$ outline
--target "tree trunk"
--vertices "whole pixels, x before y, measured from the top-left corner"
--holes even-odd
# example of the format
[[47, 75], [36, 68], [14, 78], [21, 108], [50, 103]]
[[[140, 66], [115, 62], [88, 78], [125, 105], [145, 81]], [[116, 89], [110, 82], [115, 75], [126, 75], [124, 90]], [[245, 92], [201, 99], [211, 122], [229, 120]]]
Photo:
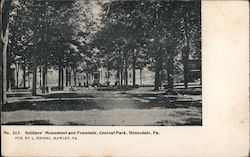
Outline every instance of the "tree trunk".
[[168, 81], [168, 89], [172, 90], [173, 88], [173, 74], [169, 73], [168, 74], [168, 79], [167, 77]]
[[60, 63], [58, 66], [58, 87], [60, 91], [61, 88], [61, 72]]
[[43, 72], [42, 79], [43, 80], [42, 87], [42, 93], [46, 93], [47, 81], [47, 77], [46, 79], [47, 75], [47, 62], [43, 68]]
[[61, 90], [65, 89], [64, 88], [64, 69], [62, 65], [61, 76], [62, 74], [61, 79]]
[[142, 84], [142, 68], [140, 68], [140, 84], [142, 87], [143, 82]]
[[202, 71], [201, 58], [200, 59], [199, 63], [200, 65], [199, 69], [200, 71], [200, 85], [202, 85]]
[[[32, 96], [36, 96], [37, 95], [37, 91], [36, 87], [37, 83], [37, 58], [38, 60], [37, 56], [38, 46], [37, 40], [38, 42], [38, 30], [36, 29], [37, 27], [38, 22], [38, 18], [39, 18], [37, 14], [35, 14], [35, 17], [33, 22], [34, 22], [33, 24], [34, 28], [32, 29], [36, 30], [34, 32], [34, 41], [35, 41], [34, 45], [33, 60], [33, 67], [32, 65], [33, 74], [32, 89]], [[35, 11], [35, 6], [34, 9], [33, 11]]]
[[202, 87], [202, 73], [200, 68], [200, 84]]
[[4, 40], [0, 39], [0, 52], [1, 50], [0, 55], [0, 76], [1, 80], [0, 85], [0, 104], [4, 104], [6, 103], [7, 95], [7, 88], [6, 84], [7, 86], [7, 82], [6, 65], [6, 57], [7, 45], [7, 41], [2, 41]]
[[10, 58], [10, 53], [8, 52], [10, 52], [8, 48], [6, 54], [7, 52], [7, 59], [6, 57], [7, 63], [7, 74], [6, 78], [7, 76], [6, 84], [7, 82], [7, 87], [6, 87], [9, 92], [11, 92], [11, 85], [12, 87], [11, 82], [11, 69], [10, 65], [11, 67]]
[[107, 84], [109, 87], [110, 83], [110, 71], [108, 67], [107, 72]]
[[71, 70], [69, 70], [69, 75], [68, 73], [69, 79], [69, 86], [71, 86], [71, 82], [72, 78], [71, 80], [72, 75], [71, 74]]
[[77, 84], [77, 65], [75, 61], [74, 68], [74, 85], [76, 88]]
[[168, 89], [171, 90], [173, 89], [174, 77], [173, 78], [174, 74], [174, 54], [173, 50], [170, 49], [168, 55], [169, 55], [167, 67], [167, 75], [168, 85]]
[[120, 74], [120, 85], [123, 85], [123, 71], [121, 67]]
[[189, 66], [188, 62], [189, 54], [189, 48], [187, 45], [186, 49], [185, 49], [183, 54], [181, 55], [183, 55], [183, 59], [184, 73], [184, 84], [185, 88], [188, 88], [189, 76]]
[[61, 78], [60, 83], [60, 88], [58, 89], [63, 90], [64, 82], [63, 83], [64, 80], [63, 75], [64, 75], [63, 71], [63, 67], [61, 65], [60, 68], [60, 80]]
[[9, 33], [9, 13], [11, 5], [11, 1], [1, 0], [0, 3], [0, 43], [0, 83], [0, 104], [2, 104], [6, 103], [7, 95], [7, 49]]
[[161, 86], [161, 83], [160, 72], [162, 69], [163, 57], [162, 59], [163, 55], [163, 52], [161, 50], [161, 49], [157, 51], [156, 54], [155, 59], [156, 57], [155, 64], [155, 88], [154, 90], [158, 91], [160, 86]]
[[154, 90], [158, 91], [159, 89], [160, 76], [158, 75], [160, 75], [159, 72], [158, 68], [156, 68], [155, 73], [155, 86]]
[[59, 69], [58, 74], [58, 87], [60, 90], [61, 84], [61, 73]]
[[19, 85], [19, 65], [20, 64], [16, 63], [16, 86], [18, 89]]
[[75, 67], [74, 72], [74, 85], [76, 88], [77, 84], [77, 69]]
[[66, 88], [69, 84], [69, 77], [68, 66], [64, 67], [66, 68]]
[[135, 55], [136, 51], [137, 50], [134, 50], [133, 54], [133, 58], [132, 61], [133, 59], [132, 64], [132, 72], [133, 70], [132, 83], [134, 87], [136, 84], [136, 53]]
[[121, 65], [120, 74], [120, 85], [123, 85], [123, 69]]
[[[42, 93], [43, 93], [47, 92], [45, 90], [46, 86], [45, 83], [46, 85], [45, 80], [46, 82], [45, 77], [46, 77], [45, 74], [45, 67], [43, 67], [42, 80]], [[40, 71], [40, 73], [41, 73], [41, 72]]]
[[127, 52], [124, 53], [125, 57], [124, 55], [125, 59], [125, 68], [124, 71], [125, 69], [124, 77], [125, 83], [123, 84], [128, 85], [128, 56]]
[[69, 76], [70, 78], [69, 73], [70, 70], [69, 69], [68, 60], [66, 60], [66, 61], [65, 65], [66, 63], [65, 67], [66, 71], [65, 69], [66, 77], [66, 86], [69, 86]]
[[184, 62], [183, 60], [184, 66], [184, 84], [185, 88], [188, 88], [189, 74], [188, 59], [188, 57], [186, 56], [184, 56]]
[[128, 70], [129, 69], [125, 68], [124, 79], [124, 85], [128, 85]]
[[48, 64], [46, 62], [45, 67], [45, 87], [48, 87]]
[[36, 96], [37, 94], [36, 86], [37, 84], [37, 51], [36, 53], [37, 49], [36, 44], [34, 48], [33, 59], [33, 67], [32, 65], [33, 70], [33, 74], [32, 89], [32, 96]]
[[121, 86], [122, 84], [123, 86], [123, 56], [120, 50], [119, 53], [119, 62], [120, 60], [119, 69], [119, 77], [120, 81], [119, 81]]
[[189, 53], [190, 47], [189, 42], [188, 27], [187, 21], [188, 17], [188, 13], [185, 13], [183, 20], [184, 18], [184, 35], [186, 42], [186, 46], [183, 54], [183, 58], [184, 72], [184, 84], [185, 88], [188, 88], [189, 74], [189, 66], [188, 68], [189, 64], [188, 66]]
[[120, 68], [118, 67], [116, 75], [116, 81], [117, 81], [116, 85], [120, 85], [119, 80], [120, 82]]
[[35, 54], [33, 57], [33, 75], [32, 90], [32, 95], [35, 96], [37, 95], [36, 87], [37, 83], [37, 58]]
[[86, 85], [89, 86], [89, 75], [87, 71], [86, 76]]
[[23, 87], [26, 88], [26, 65], [24, 65], [23, 68]]
[[42, 87], [42, 69], [43, 68], [39, 67], [39, 86]]
[[64, 78], [63, 65], [62, 60], [60, 59], [59, 63], [58, 67], [59, 65], [59, 79], [58, 77], [59, 83], [58, 81], [59, 90], [63, 90], [64, 84]]
[[30, 86], [30, 73], [28, 73], [28, 86], [30, 89], [31, 84]]

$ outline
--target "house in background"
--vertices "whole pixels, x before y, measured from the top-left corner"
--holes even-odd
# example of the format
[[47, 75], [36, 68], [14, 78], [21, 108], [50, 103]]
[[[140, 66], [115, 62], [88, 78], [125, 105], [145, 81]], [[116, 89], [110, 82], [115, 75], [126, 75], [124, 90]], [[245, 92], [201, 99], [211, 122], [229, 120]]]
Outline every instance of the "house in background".
[[201, 60], [199, 59], [190, 59], [189, 62], [189, 82], [194, 82], [201, 79]]
[[[99, 68], [98, 67], [97, 71], [92, 74], [88, 74], [88, 75], [84, 72], [77, 72], [76, 77], [76, 86], [99, 85], [120, 85], [120, 81], [121, 79], [116, 70], [108, 70], [104, 67], [103, 66]], [[139, 85], [150, 86], [154, 85], [155, 78], [155, 73], [147, 68], [146, 67], [141, 70], [140, 69], [136, 69], [136, 85]], [[196, 82], [201, 80], [201, 60], [199, 59], [190, 59], [189, 62], [189, 82]], [[10, 76], [9, 81], [11, 83], [11, 87], [17, 87], [17, 82], [18, 84], [18, 88], [23, 87], [24, 83], [23, 76], [23, 70], [17, 66], [13, 65], [12, 64], [10, 71], [9, 78]], [[46, 84], [47, 86], [54, 87], [58, 86], [58, 70], [56, 69], [50, 68], [48, 70]], [[32, 74], [30, 73], [29, 75], [26, 71], [26, 87], [31, 87], [32, 78]], [[132, 69], [128, 69], [128, 85], [132, 85], [133, 83], [133, 73]], [[41, 74], [38, 67], [37, 76], [37, 87], [40, 87], [42, 83], [42, 79]], [[74, 76], [72, 71], [70, 71], [71, 79], [70, 78], [71, 82], [70, 81], [69, 86], [73, 86], [75, 85]], [[64, 72], [64, 87], [66, 84], [66, 72]], [[167, 83], [166, 80], [162, 80], [163, 85]], [[180, 80], [181, 83], [184, 80]], [[18, 70], [16, 69], [19, 68]]]
[[[118, 71], [112, 70], [108, 70], [104, 67], [100, 67], [96, 73], [94, 75], [94, 79], [98, 81], [100, 85], [116, 85], [114, 84], [120, 85], [121, 76], [116, 72]], [[139, 69], [136, 69], [136, 84], [139, 85], [153, 85], [154, 83], [154, 72], [150, 71], [146, 68], [145, 68], [140, 71]], [[132, 69], [128, 69], [128, 85], [132, 85], [133, 83], [132, 79], [133, 80], [132, 76], [133, 74]]]

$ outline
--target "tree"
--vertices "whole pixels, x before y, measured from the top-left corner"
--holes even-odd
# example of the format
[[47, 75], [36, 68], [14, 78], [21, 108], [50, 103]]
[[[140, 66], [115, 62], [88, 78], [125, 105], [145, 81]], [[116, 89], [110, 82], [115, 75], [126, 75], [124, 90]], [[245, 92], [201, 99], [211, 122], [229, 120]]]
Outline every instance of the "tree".
[[136, 79], [135, 76], [137, 60], [139, 53], [139, 51], [144, 43], [145, 43], [144, 38], [144, 34], [146, 34], [142, 31], [141, 25], [143, 24], [143, 20], [140, 17], [141, 12], [140, 7], [141, 2], [137, 1], [132, 2], [130, 1], [125, 2], [123, 1], [113, 1], [109, 3], [105, 3], [104, 7], [106, 12], [106, 13], [103, 19], [103, 23], [105, 24], [105, 27], [99, 31], [96, 40], [98, 40], [99, 47], [105, 47], [107, 48], [102, 48], [102, 52], [111, 56], [117, 56], [115, 57], [108, 57], [106, 63], [113, 62], [119, 64], [113, 66], [112, 68], [117, 70], [119, 75], [121, 79], [120, 84], [128, 84], [128, 69], [132, 67], [133, 75], [133, 85], [135, 86]]
[[[188, 60], [191, 55], [200, 58], [200, 41], [195, 39], [200, 39], [200, 21], [199, 2], [180, 1], [176, 2], [166, 0], [162, 1], [150, 0], [152, 1], [109, 1], [105, 2], [99, 1], [56, 1], [46, 2], [20, 1], [15, 10], [10, 21], [10, 28], [13, 33], [10, 33], [10, 58], [14, 64], [16, 56], [18, 56], [20, 64], [24, 72], [32, 67], [33, 71], [33, 94], [36, 95], [36, 83], [37, 67], [41, 67], [43, 82], [43, 89], [45, 89], [47, 77], [47, 68], [53, 68], [58, 69], [58, 87], [63, 90], [64, 82], [64, 71], [66, 68], [66, 87], [71, 83], [71, 74], [68, 73], [72, 68], [74, 79], [74, 84], [76, 87], [77, 71], [85, 72], [87, 76], [87, 85], [89, 76], [93, 74], [101, 66], [106, 67], [108, 71], [113, 70], [117, 70], [117, 75], [120, 79], [120, 84], [128, 85], [128, 70], [131, 68], [133, 73], [132, 78], [133, 87], [136, 83], [136, 69], [142, 70], [145, 66], [155, 72], [155, 90], [158, 90], [164, 80], [166, 75], [169, 90], [173, 88], [174, 79], [175, 74], [184, 75], [185, 86], [187, 87], [188, 77]], [[175, 59], [182, 53], [183, 73], [179, 73], [182, 69]], [[195, 9], [191, 8], [194, 3]], [[25, 83], [25, 73], [23, 79]], [[176, 71], [176, 66], [179, 67]]]
[[7, 54], [6, 51], [7, 53], [8, 35], [8, 27], [9, 13], [11, 5], [11, 2], [9, 1], [1, 0], [0, 7], [0, 16], [1, 14], [0, 23], [0, 29], [1, 33], [0, 44], [0, 66], [1, 64], [0, 71], [0, 76], [1, 80], [0, 85], [1, 94], [0, 99], [0, 103], [3, 104], [6, 102], [6, 94], [7, 88], [6, 90], [7, 80], [7, 74], [6, 76], [7, 65], [6, 67], [7, 62], [6, 58]]
[[189, 74], [189, 66], [188, 61], [191, 54], [189, 53], [192, 51], [196, 54], [192, 54], [199, 58], [201, 57], [200, 53], [201, 49], [201, 27], [201, 11], [200, 13], [201, 8], [201, 4], [198, 0], [197, 2], [187, 2], [182, 4], [180, 8], [180, 14], [181, 18], [180, 19], [182, 22], [182, 27], [184, 43], [182, 55], [184, 68], [184, 84], [185, 88], [188, 88]]
[[[78, 50], [84, 45], [83, 43], [90, 39], [90, 35], [94, 33], [97, 24], [99, 16], [88, 10], [95, 4], [90, 1], [64, 1], [59, 3], [58, 1], [46, 2], [42, 1], [37, 2], [27, 1], [20, 1], [20, 5], [17, 7], [17, 11], [18, 16], [14, 16], [12, 31], [16, 31], [16, 34], [13, 33], [13, 41], [11, 46], [15, 56], [21, 56], [23, 62], [26, 63], [27, 58], [31, 60], [33, 69], [33, 94], [36, 94], [36, 72], [37, 66], [43, 67], [43, 89], [46, 84], [47, 70], [49, 66], [57, 67], [59, 71], [59, 77], [58, 81], [60, 89], [62, 89], [64, 85], [64, 76], [63, 72], [65, 66], [69, 65], [73, 66], [68, 58], [77, 58], [82, 52], [73, 50], [71, 45], [76, 45]], [[75, 63], [73, 68], [76, 69], [77, 63], [81, 61], [78, 58], [77, 62], [71, 61]], [[32, 54], [29, 54], [27, 50], [32, 47], [33, 49]], [[18, 38], [20, 43], [13, 42]], [[19, 50], [14, 50], [13, 47], [19, 47]], [[81, 35], [86, 31], [86, 36]], [[84, 14], [89, 14], [86, 18]], [[80, 40], [84, 38], [84, 42]], [[39, 56], [40, 60], [36, 60]], [[75, 70], [75, 77], [77, 71]], [[23, 18], [21, 22], [21, 17]]]
[[32, 90], [32, 94], [36, 96], [36, 88], [37, 70], [38, 62], [37, 58], [39, 53], [38, 52], [41, 46], [41, 39], [40, 34], [41, 20], [40, 16], [42, 16], [43, 10], [42, 6], [44, 2], [21, 1], [16, 1], [14, 13], [12, 15], [11, 26], [10, 28], [12, 33], [11, 34], [11, 42], [10, 47], [11, 45], [10, 51], [16, 56], [20, 56], [18, 57], [17, 57], [21, 63], [23, 67], [24, 74], [23, 76], [24, 82], [24, 86], [26, 81], [25, 77], [26, 73], [26, 68], [28, 64], [32, 64], [33, 77]]
[[[26, 87], [26, 70], [28, 66], [29, 62], [31, 62], [30, 55], [32, 54], [32, 50], [30, 49], [29, 44], [31, 43], [30, 38], [31, 38], [30, 33], [29, 27], [25, 27], [25, 23], [30, 22], [27, 18], [21, 14], [20, 13], [24, 13], [19, 11], [20, 7], [16, 4], [15, 7], [11, 12], [11, 17], [9, 21], [9, 29], [10, 31], [9, 36], [8, 55], [8, 66], [9, 68], [11, 64], [15, 64], [16, 65], [17, 79], [18, 77], [19, 67], [24, 70], [23, 71], [23, 87]], [[16, 81], [17, 87], [18, 85], [18, 78]], [[19, 14], [18, 13], [18, 17], [17, 14], [18, 12]], [[23, 19], [20, 18], [23, 17]]]
[[[70, 66], [74, 69], [74, 84], [76, 87], [76, 80], [77, 72], [82, 70], [86, 73], [87, 77], [87, 85], [88, 83], [89, 74], [93, 74], [93, 73], [97, 68], [98, 62], [95, 57], [95, 52], [93, 47], [91, 47], [91, 42], [95, 33], [102, 27], [102, 25], [100, 21], [102, 12], [100, 5], [98, 1], [75, 1], [72, 5], [71, 16], [68, 23], [71, 28], [72, 32], [72, 38], [70, 42], [69, 40], [70, 45], [68, 57], [70, 58], [66, 64]], [[78, 70], [77, 66], [81, 66], [81, 69]]]

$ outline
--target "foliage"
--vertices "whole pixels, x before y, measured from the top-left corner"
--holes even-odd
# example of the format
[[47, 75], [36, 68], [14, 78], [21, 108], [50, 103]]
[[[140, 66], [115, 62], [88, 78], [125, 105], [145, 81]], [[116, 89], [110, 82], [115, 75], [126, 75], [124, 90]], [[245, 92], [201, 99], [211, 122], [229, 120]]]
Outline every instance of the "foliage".
[[[14, 8], [11, 13], [10, 24], [10, 44], [9, 48], [12, 64], [16, 61], [27, 67], [31, 66], [34, 57], [40, 58], [36, 61], [38, 66], [47, 66], [56, 68], [70, 67], [82, 72], [89, 73], [94, 73], [99, 67], [103, 66], [110, 70], [116, 70], [125, 75], [127, 70], [131, 68], [136, 69], [142, 69], [146, 67], [158, 74], [163, 73], [167, 74], [168, 79], [177, 75], [176, 80], [180, 80], [185, 73], [185, 69], [188, 58], [200, 59], [201, 55], [200, 1], [187, 1], [153, 0], [143, 1], [139, 0], [133, 1], [94, 1], [90, 0], [80, 1], [76, 0], [66, 1], [46, 1], [16, 0], [13, 4]], [[161, 76], [164, 80], [167, 77]], [[156, 81], [161, 81], [157, 78]]]

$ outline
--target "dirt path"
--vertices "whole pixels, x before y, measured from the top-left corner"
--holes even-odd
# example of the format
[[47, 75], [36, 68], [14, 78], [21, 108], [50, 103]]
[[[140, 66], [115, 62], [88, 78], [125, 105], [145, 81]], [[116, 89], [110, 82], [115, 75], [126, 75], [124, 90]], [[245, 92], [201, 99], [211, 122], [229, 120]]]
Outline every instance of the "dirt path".
[[22, 101], [13, 101], [3, 106], [2, 121], [3, 124], [41, 124], [64, 125], [201, 125], [201, 96], [188, 96], [180, 95], [176, 96], [172, 95], [166, 95], [161, 92], [156, 92], [139, 89], [134, 91], [122, 92], [100, 91], [96, 92], [80, 93], [81, 92], [73, 93], [55, 93], [34, 98], [23, 99]]

